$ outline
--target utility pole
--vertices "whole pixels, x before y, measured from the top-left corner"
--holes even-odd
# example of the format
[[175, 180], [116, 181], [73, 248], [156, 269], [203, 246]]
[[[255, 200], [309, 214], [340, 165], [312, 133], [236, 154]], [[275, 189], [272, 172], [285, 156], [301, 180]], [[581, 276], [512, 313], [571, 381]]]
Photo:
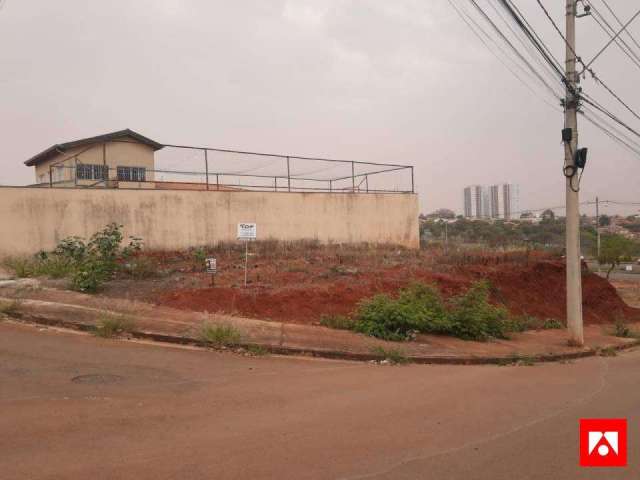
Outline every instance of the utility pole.
[[600, 273], [601, 266], [600, 265], [600, 253], [601, 249], [600, 228], [599, 203], [599, 199], [600, 198], [596, 197], [596, 222], [597, 244], [597, 255], [598, 269], [598, 273]]
[[566, 274], [567, 322], [570, 344], [577, 346], [584, 345], [582, 307], [581, 264], [579, 228], [580, 224], [578, 183], [574, 185], [574, 175], [567, 175], [568, 170], [575, 172], [574, 156], [578, 146], [577, 113], [579, 98], [578, 84], [579, 80], [576, 70], [575, 26], [576, 22], [577, 6], [577, 0], [566, 0], [566, 76], [565, 129], [571, 129], [571, 139], [565, 142], [566, 210]]

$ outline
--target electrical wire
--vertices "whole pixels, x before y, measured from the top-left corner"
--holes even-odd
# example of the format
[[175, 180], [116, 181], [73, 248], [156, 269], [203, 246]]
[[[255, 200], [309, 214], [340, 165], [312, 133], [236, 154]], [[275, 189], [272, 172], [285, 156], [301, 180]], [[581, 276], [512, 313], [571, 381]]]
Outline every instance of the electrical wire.
[[[529, 90], [535, 95], [539, 97], [543, 102], [559, 112], [557, 105], [553, 105], [544, 98], [540, 96], [538, 92], [514, 70], [514, 68], [507, 64], [505, 60], [498, 55], [495, 49], [492, 48], [488, 42], [492, 42], [501, 53], [507, 58], [511, 59], [515, 66], [519, 68], [526, 76], [527, 74], [523, 66], [516, 62], [505, 52], [504, 48], [479, 25], [467, 12], [463, 12], [458, 6], [456, 6], [453, 0], [448, 0], [452, 7], [472, 32], [481, 42], [502, 64], [506, 68]], [[557, 93], [553, 92], [554, 97], [558, 100], [562, 99]]]
[[[598, 10], [593, 4], [589, 3], [591, 7], [592, 13], [591, 17], [611, 39], [613, 33], [615, 33], [615, 29], [611, 25]], [[618, 38], [614, 41], [621, 50], [636, 66], [640, 68], [640, 57], [622, 38]]]
[[486, 21], [490, 24], [493, 29], [500, 37], [513, 51], [521, 61], [525, 63], [533, 74], [541, 81], [554, 96], [557, 95], [553, 88], [521, 53], [505, 35], [500, 29], [486, 13], [475, 0], [469, 0], [480, 13]]
[[[618, 17], [609, 5], [607, 1], [608, 0], [600, 0], [605, 6], [621, 27], [623, 26], [623, 24], [619, 17]], [[638, 48], [640, 48], [640, 44], [633, 36], [629, 30], [626, 30], [625, 32]], [[592, 7], [593, 9], [593, 5], [591, 5]]]

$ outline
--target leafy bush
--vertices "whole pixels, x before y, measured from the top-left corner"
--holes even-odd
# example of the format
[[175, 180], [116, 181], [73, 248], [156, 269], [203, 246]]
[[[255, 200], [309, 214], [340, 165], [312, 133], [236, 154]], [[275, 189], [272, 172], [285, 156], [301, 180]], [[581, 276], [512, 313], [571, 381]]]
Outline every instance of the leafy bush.
[[71, 278], [71, 288], [82, 292], [93, 293], [97, 291], [104, 281], [106, 281], [112, 272], [111, 267], [105, 264], [95, 257], [91, 257], [86, 260], [77, 266]]
[[[18, 277], [46, 276], [53, 278], [71, 277], [71, 288], [84, 292], [96, 292], [101, 285], [112, 277], [118, 266], [118, 261], [139, 252], [142, 247], [142, 239], [135, 237], [131, 237], [128, 245], [124, 249], [120, 247], [123, 237], [121, 230], [123, 225], [112, 223], [95, 233], [86, 243], [82, 238], [75, 236], [68, 237], [62, 240], [52, 252], [41, 252], [33, 257], [4, 259], [4, 265], [13, 270]], [[150, 260], [138, 258], [131, 263], [130, 273], [135, 278], [144, 278], [156, 272]]]
[[[84, 259], [87, 253], [87, 246], [82, 238], [75, 236], [65, 238], [61, 241], [53, 252], [56, 256], [73, 261], [80, 261]], [[45, 251], [40, 256], [46, 256]]]
[[529, 328], [528, 323], [521, 319], [511, 319], [504, 307], [492, 305], [489, 301], [489, 284], [485, 282], [477, 282], [466, 292], [453, 298], [446, 304], [435, 287], [418, 283], [400, 291], [397, 298], [381, 294], [361, 302], [355, 315], [353, 330], [385, 340], [398, 341], [409, 340], [417, 333], [445, 334], [468, 340], [486, 340], [490, 338], [507, 338], [508, 333], [514, 331], [523, 331]]
[[459, 338], [471, 340], [486, 340], [490, 338], [506, 338], [509, 331], [509, 316], [507, 311], [504, 307], [492, 305], [489, 301], [489, 284], [485, 282], [477, 282], [465, 293], [453, 298], [451, 302], [451, 326], [450, 333]]
[[446, 333], [450, 327], [448, 316], [439, 293], [434, 287], [421, 284], [415, 284], [401, 291], [398, 299], [393, 299], [387, 295], [381, 294], [360, 303], [357, 313], [357, 321], [354, 327], [355, 331], [387, 340], [393, 340], [397, 341], [410, 339], [415, 332], [432, 333]]

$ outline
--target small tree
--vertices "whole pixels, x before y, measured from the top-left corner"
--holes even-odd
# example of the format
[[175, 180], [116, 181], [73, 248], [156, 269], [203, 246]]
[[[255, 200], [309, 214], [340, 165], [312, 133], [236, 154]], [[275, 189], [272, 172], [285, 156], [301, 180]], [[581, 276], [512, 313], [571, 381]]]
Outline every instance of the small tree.
[[601, 250], [598, 259], [599, 263], [604, 264], [609, 264], [610, 266], [605, 277], [609, 279], [611, 273], [620, 263], [622, 261], [631, 256], [635, 247], [635, 242], [620, 235], [604, 235], [601, 240]]
[[611, 223], [611, 221], [610, 217], [606, 215], [603, 215], [599, 217], [599, 226], [602, 227], [609, 226]]

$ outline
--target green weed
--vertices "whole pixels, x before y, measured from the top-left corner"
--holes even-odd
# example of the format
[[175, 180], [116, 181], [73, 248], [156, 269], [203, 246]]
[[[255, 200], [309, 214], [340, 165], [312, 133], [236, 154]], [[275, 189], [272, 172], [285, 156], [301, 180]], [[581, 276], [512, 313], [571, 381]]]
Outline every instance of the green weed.
[[405, 364], [409, 362], [409, 360], [405, 353], [401, 350], [393, 348], [387, 349], [381, 346], [376, 346], [371, 349], [372, 353], [381, 357], [386, 360], [395, 365], [400, 364]]
[[234, 326], [226, 324], [217, 324], [205, 323], [202, 327], [200, 333], [200, 338], [203, 342], [217, 346], [234, 346], [239, 344], [242, 336], [239, 330], [234, 327]]

